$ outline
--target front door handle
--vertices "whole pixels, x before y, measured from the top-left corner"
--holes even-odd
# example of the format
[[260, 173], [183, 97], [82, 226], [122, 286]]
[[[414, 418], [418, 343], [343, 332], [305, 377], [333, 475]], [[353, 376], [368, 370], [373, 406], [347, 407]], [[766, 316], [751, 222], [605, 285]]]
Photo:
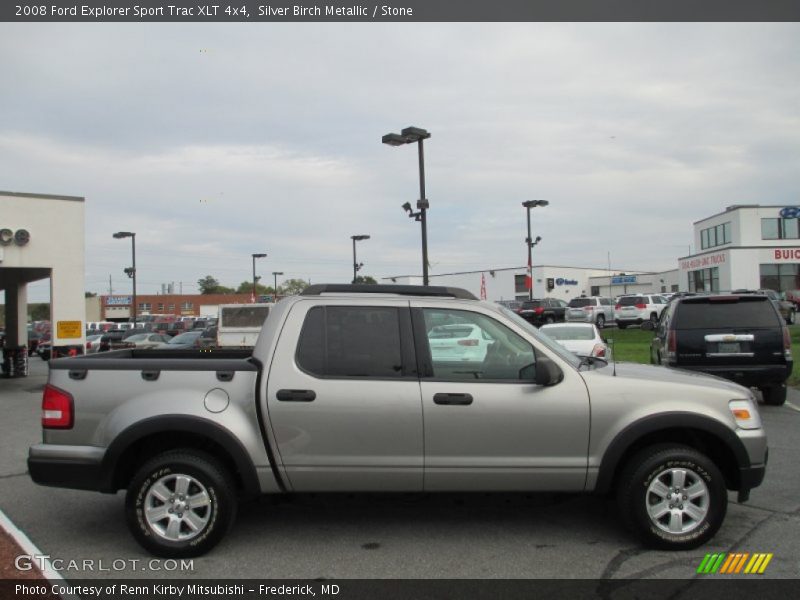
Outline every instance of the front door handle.
[[277, 399], [280, 401], [309, 402], [315, 400], [316, 396], [315, 392], [311, 390], [281, 389], [276, 394]]
[[473, 398], [471, 394], [461, 393], [438, 393], [433, 396], [434, 403], [441, 405], [469, 405], [473, 403]]

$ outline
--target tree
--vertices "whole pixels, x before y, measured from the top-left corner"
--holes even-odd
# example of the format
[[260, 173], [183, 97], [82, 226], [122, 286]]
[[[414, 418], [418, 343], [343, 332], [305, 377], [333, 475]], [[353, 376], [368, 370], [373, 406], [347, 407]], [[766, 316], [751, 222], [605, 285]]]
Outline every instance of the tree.
[[299, 294], [308, 287], [308, 283], [301, 279], [289, 279], [284, 281], [281, 287], [282, 295], [297, 295]]
[[93, 292], [86, 291], [85, 294], [85, 298], [90, 298], [97, 297], [97, 293]]
[[219, 281], [211, 275], [208, 275], [203, 278], [199, 279], [197, 283], [201, 294], [227, 294], [234, 293], [233, 288], [220, 285]]
[[197, 283], [201, 294], [210, 294], [215, 293], [215, 291], [219, 286], [219, 281], [211, 275], [208, 275], [203, 278], [199, 279]]
[[378, 282], [371, 276], [364, 276], [358, 275], [355, 280], [355, 283], [360, 284], [377, 284]]

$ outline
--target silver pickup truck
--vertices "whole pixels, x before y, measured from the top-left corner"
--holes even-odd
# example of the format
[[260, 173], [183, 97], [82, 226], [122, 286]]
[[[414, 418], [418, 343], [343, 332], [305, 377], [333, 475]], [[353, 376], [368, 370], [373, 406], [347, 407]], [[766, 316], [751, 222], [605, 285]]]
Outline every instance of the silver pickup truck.
[[411, 286], [314, 285], [298, 296], [281, 300], [268, 315], [254, 351], [191, 351], [127, 350], [52, 361], [43, 397], [43, 442], [29, 449], [30, 476], [39, 484], [114, 493], [126, 488], [126, 519], [135, 539], [153, 554], [171, 557], [198, 556], [217, 544], [233, 522], [241, 496], [301, 492], [401, 492], [544, 491], [616, 493], [623, 521], [649, 546], [681, 551], [707, 542], [723, 524], [730, 488], [743, 502], [764, 477], [768, 450], [756, 403], [750, 390], [717, 378], [664, 368], [577, 358], [541, 334], [518, 315], [498, 305], [479, 301], [461, 289]]

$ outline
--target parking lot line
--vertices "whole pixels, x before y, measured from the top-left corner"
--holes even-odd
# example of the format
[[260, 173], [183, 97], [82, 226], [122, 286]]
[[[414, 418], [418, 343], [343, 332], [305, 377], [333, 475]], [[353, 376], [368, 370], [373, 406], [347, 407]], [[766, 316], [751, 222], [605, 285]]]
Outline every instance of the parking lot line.
[[42, 566], [41, 571], [42, 575], [48, 580], [56, 582], [63, 582], [64, 580], [60, 573], [54, 569], [48, 559], [36, 545], [32, 542], [28, 536], [13, 523], [1, 509], [0, 511], [0, 526], [29, 557], [37, 557], [37, 564]]
[[800, 412], [800, 407], [798, 407], [787, 401], [785, 404], [787, 407], [798, 412]]

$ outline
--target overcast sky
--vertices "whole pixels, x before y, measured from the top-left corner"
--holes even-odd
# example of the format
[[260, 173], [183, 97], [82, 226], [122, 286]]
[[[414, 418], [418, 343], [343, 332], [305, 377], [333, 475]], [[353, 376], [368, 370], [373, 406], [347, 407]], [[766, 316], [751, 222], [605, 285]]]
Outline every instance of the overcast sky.
[[[382, 24], [374, 23], [276, 24], [1, 24], [0, 34], [0, 190], [85, 196], [86, 220], [86, 290], [107, 294], [110, 274], [115, 294], [131, 291], [122, 269], [130, 264], [130, 242], [111, 238], [119, 230], [136, 231], [139, 293], [158, 293], [162, 283], [183, 282], [183, 292], [197, 292], [197, 279], [210, 274], [231, 287], [251, 278], [251, 253], [266, 252], [257, 269], [270, 285], [273, 271], [315, 282], [344, 282], [352, 277], [351, 234], [371, 234], [358, 248], [364, 274], [379, 278], [421, 272], [420, 228], [400, 207], [419, 196], [416, 145], [393, 148], [380, 144], [381, 135], [414, 124], [433, 133], [425, 148], [431, 274], [520, 266], [526, 262], [524, 199], [549, 199], [550, 206], [533, 210], [533, 235], [544, 239], [534, 250], [534, 264], [605, 267], [609, 251], [614, 269], [663, 270], [677, 267], [676, 257], [688, 254], [693, 222], [740, 203], [799, 204], [800, 196], [800, 24]], [[30, 301], [46, 300], [46, 286], [33, 284]]]

